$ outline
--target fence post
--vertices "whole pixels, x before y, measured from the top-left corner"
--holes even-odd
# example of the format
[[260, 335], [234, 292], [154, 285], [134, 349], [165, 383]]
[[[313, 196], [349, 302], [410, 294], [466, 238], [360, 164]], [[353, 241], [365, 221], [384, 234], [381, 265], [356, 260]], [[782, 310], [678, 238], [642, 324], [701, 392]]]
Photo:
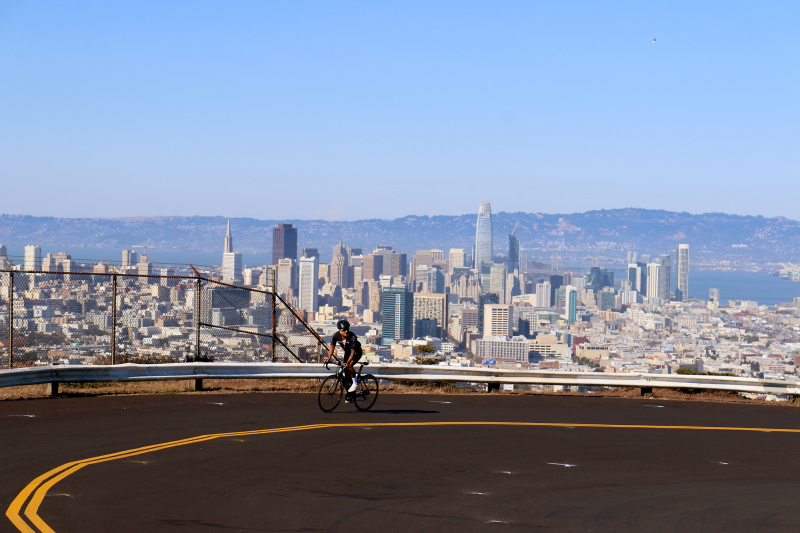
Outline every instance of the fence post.
[[115, 366], [116, 360], [116, 319], [117, 297], [117, 275], [115, 271], [112, 275], [112, 308], [111, 331], [111, 364]]
[[277, 323], [276, 316], [277, 316], [276, 297], [276, 271], [271, 269], [272, 285], [272, 363], [276, 362], [277, 336], [277, 331], [276, 327]]
[[196, 314], [196, 338], [195, 361], [198, 361], [200, 356], [200, 338], [201, 316], [201, 298], [200, 294], [201, 288], [201, 280], [199, 276], [196, 282], [196, 300], [195, 304]]
[[9, 273], [10, 278], [9, 285], [9, 296], [8, 300], [9, 304], [9, 320], [8, 343], [9, 365], [9, 369], [13, 369], [13, 336], [14, 308], [14, 272], [12, 269]]

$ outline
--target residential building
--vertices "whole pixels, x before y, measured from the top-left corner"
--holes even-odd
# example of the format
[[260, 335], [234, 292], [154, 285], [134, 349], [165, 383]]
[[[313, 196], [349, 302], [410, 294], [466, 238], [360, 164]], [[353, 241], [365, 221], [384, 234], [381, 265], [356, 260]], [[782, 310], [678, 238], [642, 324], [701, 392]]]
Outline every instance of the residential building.
[[676, 300], [686, 302], [689, 300], [689, 244], [679, 244], [677, 251], [677, 283], [675, 295]]
[[[122, 267], [125, 268], [132, 267], [138, 264], [138, 256], [136, 251], [132, 250], [122, 250]], [[58, 265], [58, 261], [56, 258], [56, 262]], [[55, 255], [58, 256], [58, 254]]]
[[490, 361], [523, 363], [527, 363], [530, 349], [528, 340], [523, 336], [510, 337], [502, 335], [484, 337], [475, 341], [476, 347], [476, 356], [483, 361]]
[[647, 285], [645, 295], [649, 298], [660, 298], [659, 293], [659, 283], [661, 279], [660, 269], [661, 267], [660, 263], [647, 263]]
[[577, 310], [578, 292], [576, 288], [570, 284], [565, 287], [566, 313], [566, 320], [567, 324], [575, 324], [577, 321]]
[[658, 262], [660, 266], [659, 272], [658, 291], [658, 297], [665, 301], [669, 301], [671, 298], [671, 268], [672, 262], [670, 254], [659, 255]]
[[496, 335], [503, 335], [509, 337], [513, 336], [513, 306], [504, 304], [489, 304], [484, 306], [483, 319], [484, 319], [483, 332], [483, 336]]
[[550, 282], [547, 281], [542, 283], [538, 283], [536, 286], [536, 307], [547, 308], [552, 306], [551, 297], [551, 287]]
[[29, 245], [24, 247], [24, 271], [41, 271], [42, 264], [41, 247], [33, 245]]
[[[428, 335], [434, 337], [445, 339], [447, 338], [447, 294], [419, 293], [413, 293], [413, 338], [420, 338]], [[421, 326], [425, 320], [429, 321], [430, 325], [423, 334]]]
[[318, 291], [317, 287], [319, 275], [319, 264], [318, 257], [315, 255], [310, 257], [301, 257], [298, 263], [298, 281], [299, 285], [298, 292], [299, 296], [298, 303], [298, 307], [306, 311], [316, 313], [318, 310]]

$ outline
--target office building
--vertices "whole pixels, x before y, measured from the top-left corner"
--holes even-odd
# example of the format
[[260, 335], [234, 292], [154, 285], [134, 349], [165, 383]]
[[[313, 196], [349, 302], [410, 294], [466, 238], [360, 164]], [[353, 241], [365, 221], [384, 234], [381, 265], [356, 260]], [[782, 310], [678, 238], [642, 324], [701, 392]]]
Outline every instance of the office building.
[[483, 325], [484, 327], [485, 310], [485, 306], [490, 305], [499, 304], [499, 295], [492, 293], [485, 293], [479, 295], [478, 300], [478, 322], [479, 334], [484, 335]]
[[677, 283], [675, 295], [676, 300], [679, 301], [687, 302], [689, 298], [689, 244], [679, 244], [677, 251], [677, 257], [676, 261], [677, 265]]
[[41, 271], [42, 263], [41, 249], [39, 246], [29, 245], [24, 247], [24, 271]]
[[347, 259], [343, 254], [338, 254], [333, 257], [330, 266], [330, 281], [334, 284], [345, 288], [350, 286], [349, 274], [349, 269], [347, 265]]
[[588, 281], [587, 286], [592, 288], [596, 293], [605, 287], [614, 287], [614, 273], [606, 269], [598, 267], [591, 267], [588, 277]]
[[551, 303], [551, 306], [558, 306], [559, 302], [557, 296], [558, 289], [560, 289], [564, 284], [564, 275], [551, 274], [549, 279], [551, 288], [550, 289], [551, 295], [550, 299]]
[[135, 266], [138, 262], [138, 257], [137, 253], [133, 250], [122, 250], [122, 268], [126, 268]]
[[628, 280], [630, 283], [630, 288], [644, 294], [646, 287], [646, 269], [644, 269], [637, 263], [632, 263], [628, 265]]
[[481, 202], [477, 219], [475, 250], [473, 255], [475, 267], [478, 268], [485, 262], [493, 263], [493, 235], [491, 206], [489, 202]]
[[317, 286], [319, 274], [319, 265], [318, 256], [313, 255], [309, 257], [301, 257], [298, 263], [299, 292], [298, 307], [308, 312], [316, 313], [318, 310], [318, 293]]
[[297, 248], [298, 234], [297, 229], [290, 224], [281, 223], [273, 229], [272, 264], [277, 265], [280, 259], [288, 258], [297, 261]]
[[548, 308], [552, 306], [551, 297], [552, 294], [550, 282], [543, 282], [536, 285], [536, 307], [541, 308]]
[[506, 301], [506, 268], [504, 264], [492, 264], [489, 270], [489, 292], [492, 293], [497, 294], [499, 298], [499, 303], [510, 303]]
[[288, 294], [290, 290], [293, 292], [297, 290], [297, 282], [296, 263], [293, 259], [285, 258], [278, 261], [276, 276], [277, 290], [278, 293], [284, 295]]
[[616, 304], [616, 296], [613, 288], [607, 287], [602, 290], [596, 295], [597, 303], [597, 307], [598, 311], [602, 311], [611, 310], [615, 308]]
[[[417, 280], [417, 272], [420, 267], [434, 266], [432, 250], [418, 250], [412, 257], [410, 277], [411, 284], [416, 288], [419, 282], [422, 282], [426, 280]], [[423, 270], [423, 272], [427, 272], [427, 270]]]
[[466, 253], [464, 249], [450, 249], [448, 261], [449, 261], [449, 273], [453, 273], [456, 268], [465, 268], [466, 264]]
[[575, 324], [577, 321], [577, 310], [578, 292], [576, 288], [570, 284], [565, 287], [566, 320], [567, 324]]
[[332, 257], [335, 257], [337, 255], [343, 255], [346, 259], [346, 264], [349, 265], [349, 260], [351, 255], [351, 251], [349, 247], [343, 244], [341, 238], [339, 243], [333, 246], [332, 251]]
[[413, 293], [407, 291], [404, 286], [389, 286], [382, 289], [381, 293], [382, 343], [385, 347], [395, 341], [411, 339], [413, 331]]
[[384, 256], [379, 254], [367, 254], [363, 256], [362, 267], [362, 278], [366, 281], [377, 281], [383, 273], [383, 262]]
[[510, 337], [513, 335], [513, 306], [504, 304], [489, 304], [484, 305], [483, 318], [483, 336], [494, 336], [498, 335]]
[[312, 257], [316, 257], [319, 264], [320, 255], [319, 252], [317, 248], [303, 248], [301, 251], [301, 257], [311, 258]]
[[448, 308], [447, 295], [443, 294], [421, 293], [413, 293], [413, 338], [421, 338], [426, 336], [430, 336], [442, 339], [447, 339], [447, 312]]
[[508, 271], [513, 272], [516, 270], [521, 272], [520, 267], [520, 239], [515, 236], [513, 233], [509, 235], [508, 267]]
[[[4, 245], [0, 244], [0, 257], [7, 256], [7, 247]], [[5, 266], [7, 265], [3, 265], [3, 268], [7, 267]]]

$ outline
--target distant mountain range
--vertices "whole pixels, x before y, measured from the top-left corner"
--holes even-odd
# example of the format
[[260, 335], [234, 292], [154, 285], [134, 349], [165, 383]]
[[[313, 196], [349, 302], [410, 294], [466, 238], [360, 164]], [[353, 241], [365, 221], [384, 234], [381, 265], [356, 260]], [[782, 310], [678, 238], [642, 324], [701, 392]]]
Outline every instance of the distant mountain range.
[[[691, 244], [694, 258], [740, 261], [793, 261], [800, 257], [800, 222], [780, 217], [742, 216], [719, 213], [698, 214], [629, 208], [569, 214], [517, 213], [500, 212], [493, 216], [495, 254], [506, 254], [508, 249], [508, 235], [513, 229], [530, 257], [546, 258], [555, 252], [564, 257], [623, 257], [627, 250], [655, 254], [673, 251], [679, 243]], [[49, 248], [84, 246], [117, 249], [140, 245], [159, 250], [202, 251], [222, 251], [227, 219], [222, 217], [146, 217], [111, 219], [84, 218], [76, 219], [11, 215], [0, 215], [0, 243], [13, 246], [34, 244]], [[470, 254], [475, 238], [476, 213], [458, 216], [409, 216], [392, 220], [370, 219], [347, 222], [312, 220], [261, 220], [249, 218], [231, 218], [235, 249], [247, 253], [263, 253], [272, 250], [272, 227], [281, 222], [294, 224], [299, 230], [299, 247], [319, 247], [323, 260], [329, 259], [332, 246], [341, 240], [348, 245], [370, 251], [376, 245], [387, 244], [402, 252], [412, 253], [419, 249], [465, 248]]]

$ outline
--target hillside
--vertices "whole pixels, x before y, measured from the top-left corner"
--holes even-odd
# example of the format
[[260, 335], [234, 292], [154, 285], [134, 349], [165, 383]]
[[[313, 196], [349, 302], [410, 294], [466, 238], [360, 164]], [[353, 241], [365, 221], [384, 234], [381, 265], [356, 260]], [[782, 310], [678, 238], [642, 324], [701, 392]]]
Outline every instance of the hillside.
[[[691, 244], [694, 257], [758, 261], [796, 260], [800, 249], [800, 223], [789, 219], [712, 213], [696, 215], [685, 213], [630, 208], [569, 214], [514, 213], [499, 212], [494, 217], [495, 253], [506, 254], [508, 244], [507, 236], [515, 225], [523, 248], [533, 257], [547, 257], [556, 251], [565, 258], [593, 255], [620, 258], [627, 249], [654, 254], [674, 250], [679, 242]], [[192, 251], [220, 251], [227, 219], [222, 217], [167, 217], [112, 219], [74, 219], [12, 215], [0, 215], [0, 243], [15, 246], [34, 244], [49, 248], [87, 245], [119, 249], [142, 244], [154, 249]], [[390, 244], [397, 250], [412, 253], [418, 249], [462, 247], [470, 251], [474, 240], [476, 214], [458, 216], [409, 216], [392, 220], [373, 219], [344, 222], [313, 220], [284, 220], [231, 218], [236, 251], [255, 253], [271, 250], [272, 227], [279, 222], [289, 222], [299, 227], [299, 247], [319, 247], [325, 260], [332, 246], [341, 239], [347, 244], [370, 250], [377, 244]]]

